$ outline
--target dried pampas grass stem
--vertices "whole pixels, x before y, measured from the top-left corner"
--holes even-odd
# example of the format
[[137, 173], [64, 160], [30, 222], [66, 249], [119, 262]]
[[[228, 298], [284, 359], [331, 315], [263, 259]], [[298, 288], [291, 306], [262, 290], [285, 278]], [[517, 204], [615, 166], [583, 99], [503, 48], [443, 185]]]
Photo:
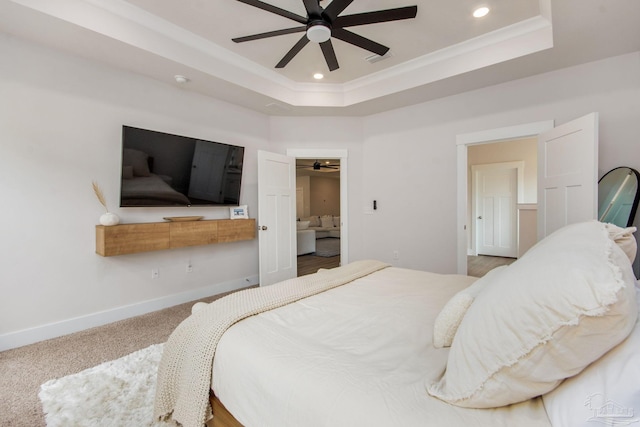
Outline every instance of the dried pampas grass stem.
[[102, 205], [108, 213], [108, 209], [107, 207], [105, 198], [103, 193], [97, 182], [93, 181], [92, 184], [94, 192], [98, 200]]

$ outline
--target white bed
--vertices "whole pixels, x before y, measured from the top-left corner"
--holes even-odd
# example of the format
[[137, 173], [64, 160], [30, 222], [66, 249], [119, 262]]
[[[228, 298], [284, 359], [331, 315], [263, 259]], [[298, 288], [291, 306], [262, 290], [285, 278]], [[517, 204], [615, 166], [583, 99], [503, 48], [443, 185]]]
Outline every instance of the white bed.
[[[637, 284], [628, 258], [635, 258], [636, 244], [630, 229], [612, 228], [594, 221], [569, 227], [531, 249], [531, 254], [478, 280], [460, 275], [444, 275], [392, 267], [384, 268], [319, 293], [234, 318], [215, 340], [217, 347], [199, 331], [216, 328], [208, 320], [228, 308], [221, 302], [196, 311], [170, 339], [161, 366], [155, 415], [162, 417], [170, 414], [186, 425], [201, 425], [199, 417], [189, 418], [177, 402], [165, 403], [168, 399], [185, 403], [200, 376], [209, 373], [204, 383], [224, 406], [214, 413], [213, 426], [279, 427], [394, 426], [522, 426], [567, 427], [640, 422], [640, 328], [637, 324]], [[280, 288], [297, 288], [294, 281], [247, 292], [249, 300], [264, 293], [280, 294]], [[334, 271], [320, 272], [301, 283], [312, 288], [326, 277], [331, 282]], [[220, 411], [227, 409], [234, 419], [227, 421]], [[236, 295], [233, 306], [239, 306], [245, 296]]]
[[434, 349], [432, 344], [433, 324], [437, 313], [455, 293], [472, 283], [474, 279], [466, 276], [448, 276], [390, 267], [348, 284], [286, 306], [248, 318], [228, 330], [220, 340], [214, 361], [213, 390], [222, 403], [245, 426], [277, 427], [288, 426], [438, 426], [442, 425], [475, 426], [550, 426], [540, 398], [504, 409], [486, 410], [455, 407], [431, 396], [426, 391], [426, 384], [440, 377], [446, 366], [448, 349]]

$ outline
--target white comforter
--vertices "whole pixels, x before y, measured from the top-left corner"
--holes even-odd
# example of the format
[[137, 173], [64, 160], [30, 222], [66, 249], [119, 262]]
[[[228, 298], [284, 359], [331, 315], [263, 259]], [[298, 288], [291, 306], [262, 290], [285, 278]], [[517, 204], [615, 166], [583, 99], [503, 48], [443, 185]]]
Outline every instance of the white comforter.
[[472, 283], [473, 279], [463, 276], [436, 274], [396, 268], [388, 268], [343, 286], [280, 308], [245, 319], [228, 330], [219, 342], [213, 368], [213, 387], [216, 395], [245, 427], [384, 426], [419, 427], [432, 426], [488, 426], [550, 427], [549, 422], [540, 398], [500, 409], [480, 410], [455, 407], [428, 395], [424, 385], [442, 375], [449, 349], [435, 349], [432, 344], [433, 322], [442, 307], [456, 292]]

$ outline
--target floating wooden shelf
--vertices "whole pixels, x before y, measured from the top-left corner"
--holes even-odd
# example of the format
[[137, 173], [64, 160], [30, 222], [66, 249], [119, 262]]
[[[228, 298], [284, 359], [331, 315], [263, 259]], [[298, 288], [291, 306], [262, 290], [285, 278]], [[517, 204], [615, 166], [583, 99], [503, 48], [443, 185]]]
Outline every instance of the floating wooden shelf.
[[237, 220], [206, 220], [198, 221], [125, 224], [113, 226], [96, 225], [96, 253], [103, 256], [112, 256], [176, 248], [255, 239], [256, 235], [256, 226], [255, 219], [241, 219]]

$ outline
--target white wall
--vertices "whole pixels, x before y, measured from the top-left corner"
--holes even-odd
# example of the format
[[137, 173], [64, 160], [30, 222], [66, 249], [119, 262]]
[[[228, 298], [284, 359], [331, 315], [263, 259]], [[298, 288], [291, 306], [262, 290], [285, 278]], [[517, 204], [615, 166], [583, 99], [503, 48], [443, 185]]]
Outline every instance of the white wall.
[[[188, 92], [179, 88], [0, 36], [0, 198], [0, 293], [0, 348], [66, 332], [80, 324], [84, 327], [149, 310], [205, 292], [212, 293], [245, 285], [245, 277], [255, 281], [258, 268], [257, 241], [103, 258], [96, 255], [94, 227], [102, 210], [91, 190], [91, 180], [99, 180], [112, 207], [118, 196], [121, 124], [126, 124], [247, 146], [242, 197], [251, 217], [256, 216], [257, 194], [256, 149], [285, 153], [288, 148], [348, 149], [349, 259], [377, 258], [400, 266], [446, 273], [456, 272], [456, 135], [551, 119], [561, 124], [592, 111], [600, 112], [600, 175], [621, 164], [640, 169], [640, 52], [479, 90], [367, 117], [268, 117]], [[227, 216], [225, 209], [113, 209], [126, 222], [152, 222], [169, 215], [199, 214], [210, 218]], [[151, 280], [151, 268], [160, 268], [160, 279]], [[190, 259], [195, 271], [186, 275], [185, 266]], [[378, 200], [378, 210], [372, 211], [372, 200]]]
[[[120, 175], [121, 129], [123, 124], [245, 146], [245, 167], [241, 203], [249, 205], [249, 216], [255, 217], [257, 206], [256, 150], [268, 148], [268, 117], [245, 109], [197, 95], [173, 86], [55, 52], [0, 35], [1, 66], [0, 72], [0, 262], [0, 350], [205, 296], [256, 283], [258, 269], [257, 240], [105, 258], [95, 255], [95, 225], [103, 211], [91, 188], [91, 182], [96, 179], [103, 189], [110, 209], [128, 223], [161, 221], [164, 216], [203, 215], [207, 218], [229, 218], [229, 208], [118, 208]], [[151, 279], [151, 268], [160, 268], [159, 279]], [[186, 274], [186, 263], [191, 261], [194, 272]]]
[[[516, 81], [362, 118], [292, 117], [272, 117], [270, 136], [274, 149], [284, 153], [287, 148], [349, 148], [349, 260], [375, 258], [403, 267], [453, 274], [456, 270], [456, 135], [547, 120], [561, 124], [593, 111], [600, 112], [600, 136], [599, 175], [617, 166], [624, 165], [640, 169], [640, 119], [640, 52], [629, 54]], [[371, 207], [373, 200], [377, 201], [378, 209], [374, 211]], [[640, 214], [634, 224], [640, 224]]]
[[[537, 76], [364, 118], [365, 140], [363, 147], [363, 162], [364, 166], [362, 198], [366, 200], [376, 198], [380, 207], [375, 214], [367, 217], [363, 228], [364, 256], [376, 258], [402, 266], [439, 272], [454, 273], [456, 268], [456, 135], [552, 119], [559, 125], [593, 111], [600, 112], [600, 145], [599, 164], [600, 176], [614, 167], [624, 165], [640, 169], [640, 52]], [[399, 251], [400, 260], [392, 260], [393, 250]]]

